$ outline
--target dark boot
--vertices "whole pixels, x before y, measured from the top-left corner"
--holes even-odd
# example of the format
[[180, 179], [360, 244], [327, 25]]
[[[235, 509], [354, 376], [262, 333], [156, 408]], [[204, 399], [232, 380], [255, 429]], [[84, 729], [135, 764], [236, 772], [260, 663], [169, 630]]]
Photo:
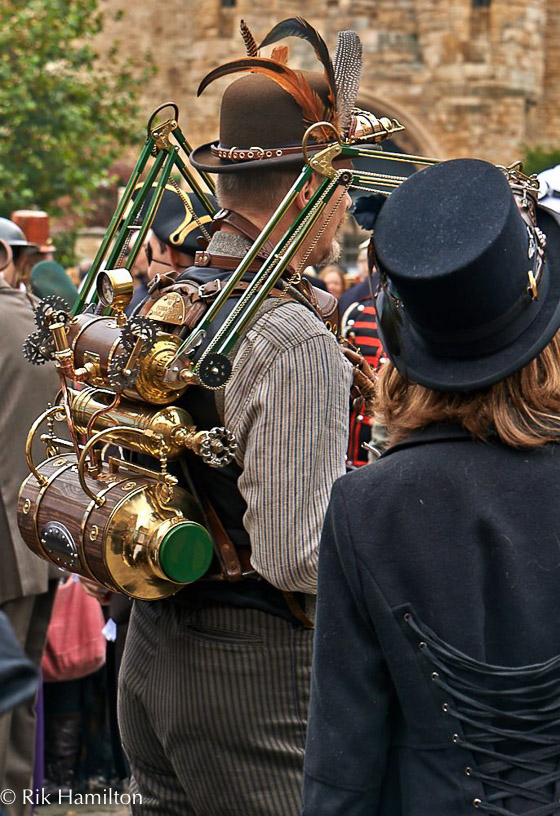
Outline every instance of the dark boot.
[[60, 714], [48, 717], [45, 722], [45, 777], [44, 788], [46, 793], [56, 793], [60, 790], [66, 792], [73, 788], [76, 768], [80, 755], [82, 716], [79, 712], [71, 714]]

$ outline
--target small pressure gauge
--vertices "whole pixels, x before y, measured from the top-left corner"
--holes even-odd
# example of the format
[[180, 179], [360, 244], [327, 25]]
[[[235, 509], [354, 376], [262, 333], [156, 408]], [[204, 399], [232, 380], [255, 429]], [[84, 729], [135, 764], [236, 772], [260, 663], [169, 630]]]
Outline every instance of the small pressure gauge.
[[99, 300], [105, 306], [113, 309], [120, 310], [124, 309], [130, 302], [132, 298], [134, 286], [133, 279], [129, 271], [125, 268], [121, 268], [110, 270], [103, 270], [98, 273], [96, 281], [96, 289]]

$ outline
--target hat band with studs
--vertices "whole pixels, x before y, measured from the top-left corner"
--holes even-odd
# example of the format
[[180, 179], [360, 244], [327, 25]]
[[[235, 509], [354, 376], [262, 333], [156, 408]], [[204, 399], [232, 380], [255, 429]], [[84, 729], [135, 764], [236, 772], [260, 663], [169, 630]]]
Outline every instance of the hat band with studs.
[[[263, 148], [259, 146], [252, 146], [248, 148], [239, 148], [235, 146], [230, 148], [226, 148], [219, 145], [211, 145], [211, 150], [214, 156], [223, 160], [236, 161], [256, 161], [266, 159], [279, 158], [288, 155], [293, 155], [302, 154], [302, 147], [300, 143], [298, 146], [275, 148]], [[330, 143], [321, 143], [308, 147], [309, 152], [314, 152], [328, 147]]]

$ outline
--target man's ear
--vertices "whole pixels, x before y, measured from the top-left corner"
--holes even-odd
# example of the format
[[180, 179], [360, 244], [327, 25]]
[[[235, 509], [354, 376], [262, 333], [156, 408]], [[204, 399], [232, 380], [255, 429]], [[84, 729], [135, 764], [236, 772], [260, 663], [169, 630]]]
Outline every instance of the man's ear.
[[295, 203], [299, 210], [301, 210], [306, 206], [313, 194], [316, 186], [313, 182], [314, 177], [312, 175], [312, 178], [306, 182], [305, 186], [302, 189], [298, 194], [296, 198]]

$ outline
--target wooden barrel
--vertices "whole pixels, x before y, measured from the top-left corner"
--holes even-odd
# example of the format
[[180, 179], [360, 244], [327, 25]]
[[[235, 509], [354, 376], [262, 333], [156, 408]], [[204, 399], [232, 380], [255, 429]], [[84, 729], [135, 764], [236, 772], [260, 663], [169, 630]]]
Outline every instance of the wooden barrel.
[[[82, 490], [79, 480], [76, 456], [71, 452], [45, 460], [37, 469], [47, 481], [41, 485], [32, 473], [21, 487], [18, 503], [18, 521], [23, 539], [33, 552], [59, 567], [96, 580], [111, 590], [125, 593], [137, 598], [156, 599], [172, 595], [189, 581], [170, 581], [157, 559], [160, 546], [177, 527], [192, 527], [200, 570], [202, 575], [209, 566], [211, 554], [206, 555], [212, 541], [201, 541], [207, 534], [202, 525], [201, 514], [191, 496], [181, 488], [173, 487], [170, 496], [161, 497], [165, 486], [155, 478], [125, 470], [112, 474], [105, 465], [96, 479], [86, 474], [87, 487], [104, 502], [100, 506]], [[184, 539], [181, 552], [186, 552]]]

